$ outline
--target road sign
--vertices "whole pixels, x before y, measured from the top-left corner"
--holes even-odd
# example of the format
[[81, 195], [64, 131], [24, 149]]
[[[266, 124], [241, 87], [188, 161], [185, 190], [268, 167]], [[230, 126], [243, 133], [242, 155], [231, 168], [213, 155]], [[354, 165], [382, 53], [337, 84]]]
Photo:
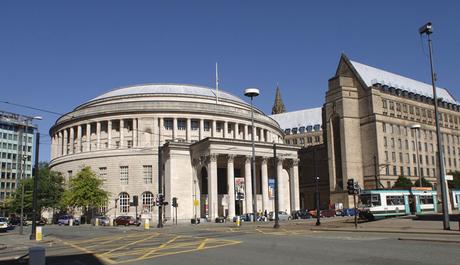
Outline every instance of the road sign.
[[453, 175], [445, 175], [445, 180], [448, 180], [453, 181]]
[[199, 200], [195, 199], [193, 203], [195, 207], [196, 206], [199, 206]]

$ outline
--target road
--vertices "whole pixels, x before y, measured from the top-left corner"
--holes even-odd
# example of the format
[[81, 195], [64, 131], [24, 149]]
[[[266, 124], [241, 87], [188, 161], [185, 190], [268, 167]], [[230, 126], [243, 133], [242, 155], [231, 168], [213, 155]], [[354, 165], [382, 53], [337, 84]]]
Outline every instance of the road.
[[[219, 224], [191, 226], [187, 225], [145, 231], [140, 228], [98, 227], [85, 226], [73, 227], [45, 226], [45, 242], [48, 265], [61, 264], [124, 264], [128, 265], [141, 264], [160, 264], [164, 265], [175, 264], [200, 265], [207, 264], [263, 264], [267, 265], [282, 264], [313, 264], [317, 265], [336, 264], [397, 264], [401, 265], [418, 264], [458, 264], [459, 243], [441, 243], [435, 239], [458, 238], [458, 236], [438, 236], [408, 235], [389, 233], [322, 231], [311, 231], [315, 226], [311, 223], [283, 224], [280, 230], [273, 230], [270, 225], [248, 225], [238, 228], [230, 224]], [[18, 249], [16, 254], [11, 249], [8, 253], [0, 251], [0, 258], [3, 256], [24, 253], [23, 249]], [[10, 260], [0, 264], [16, 264]]]

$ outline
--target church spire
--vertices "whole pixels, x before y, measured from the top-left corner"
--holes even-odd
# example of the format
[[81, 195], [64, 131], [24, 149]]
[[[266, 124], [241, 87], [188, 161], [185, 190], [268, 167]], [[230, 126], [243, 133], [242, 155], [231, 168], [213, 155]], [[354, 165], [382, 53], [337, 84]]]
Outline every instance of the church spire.
[[275, 100], [272, 110], [272, 114], [277, 114], [282, 113], [286, 111], [285, 108], [284, 104], [281, 98], [281, 95], [279, 85], [277, 84]]

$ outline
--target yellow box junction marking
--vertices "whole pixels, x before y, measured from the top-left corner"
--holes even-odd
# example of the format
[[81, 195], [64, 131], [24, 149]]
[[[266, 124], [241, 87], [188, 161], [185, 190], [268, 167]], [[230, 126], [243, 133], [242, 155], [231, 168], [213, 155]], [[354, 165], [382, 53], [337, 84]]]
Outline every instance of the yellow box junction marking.
[[86, 253], [90, 253], [94, 255], [98, 258], [109, 264], [116, 264], [151, 259], [163, 256], [172, 255], [189, 252], [206, 250], [207, 249], [227, 246], [241, 243], [241, 241], [223, 239], [209, 238], [180, 235], [174, 235], [155, 233], [141, 233], [143, 234], [130, 235], [123, 237], [117, 236], [113, 237], [97, 238], [82, 241], [64, 242], [69, 246]]

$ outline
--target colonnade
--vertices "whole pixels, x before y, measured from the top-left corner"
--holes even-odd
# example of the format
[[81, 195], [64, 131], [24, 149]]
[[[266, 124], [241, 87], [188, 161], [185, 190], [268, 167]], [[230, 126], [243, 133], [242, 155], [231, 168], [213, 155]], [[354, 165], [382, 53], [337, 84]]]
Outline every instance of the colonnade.
[[[276, 169], [279, 181], [278, 186], [278, 205], [280, 212], [286, 209], [295, 210], [300, 210], [298, 159], [285, 159], [279, 158], [276, 162]], [[244, 156], [245, 197], [246, 213], [259, 212], [269, 211], [271, 204], [269, 196], [268, 174], [269, 170], [268, 161], [269, 157], [259, 157], [255, 160], [260, 165], [262, 202], [260, 209], [253, 209], [253, 197], [258, 195], [253, 193], [251, 175], [251, 156]], [[206, 158], [208, 189], [208, 216], [213, 221], [218, 215], [218, 187], [217, 183], [218, 179], [217, 172], [217, 154], [212, 154]], [[235, 208], [235, 191], [235, 182], [234, 175], [235, 169], [234, 164], [235, 155], [225, 155], [227, 167], [228, 207], [228, 216], [231, 218], [236, 215]], [[287, 165], [289, 178], [286, 178], [283, 173], [283, 164]], [[289, 195], [291, 205], [286, 205], [286, 200]], [[289, 190], [288, 194], [285, 190]]]
[[[282, 142], [281, 136], [278, 133], [266, 128], [255, 126], [251, 131], [251, 125], [249, 123], [242, 123], [235, 120], [221, 120], [197, 118], [157, 117], [151, 118], [129, 118], [113, 119], [96, 121], [62, 128], [52, 135], [52, 159], [58, 157], [77, 153], [110, 149], [131, 148], [151, 146], [173, 140], [176, 141], [193, 142], [201, 140], [207, 137], [213, 137], [230, 139], [251, 140], [251, 133], [255, 135], [255, 141], [262, 142]], [[141, 138], [141, 134], [145, 134], [149, 136]]]

